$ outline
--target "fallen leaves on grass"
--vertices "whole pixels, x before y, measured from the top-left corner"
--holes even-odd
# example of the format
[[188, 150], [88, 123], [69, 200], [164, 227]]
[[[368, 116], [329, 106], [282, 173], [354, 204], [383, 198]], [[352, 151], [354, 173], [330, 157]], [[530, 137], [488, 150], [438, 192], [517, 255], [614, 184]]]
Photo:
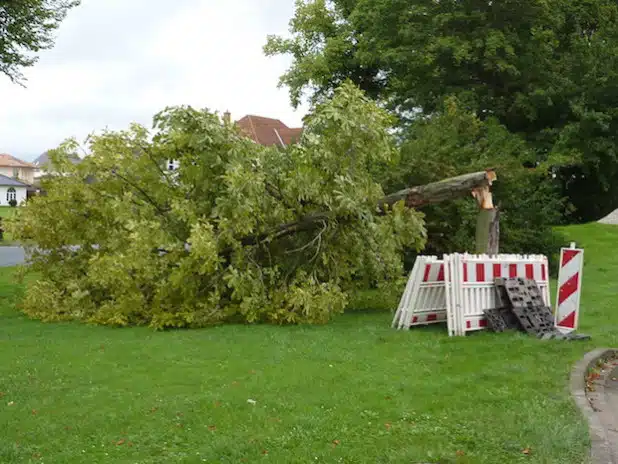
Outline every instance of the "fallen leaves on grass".
[[213, 431], [217, 430], [216, 429], [216, 426], [214, 425], [209, 425], [208, 428], [208, 430]]
[[332, 441], [333, 447], [336, 447], [341, 444], [340, 440], [334, 440]]
[[120, 446], [124, 444], [125, 442], [125, 440], [124, 439], [120, 439], [120, 440], [116, 442], [116, 446]]
[[529, 455], [531, 453], [531, 449], [529, 448], [525, 448], [522, 450], [522, 454], [527, 455]]
[[32, 409], [32, 415], [37, 415], [38, 413], [39, 412], [35, 409]]
[[390, 423], [385, 423], [385, 428], [388, 430], [390, 430], [392, 426], [392, 424]]
[[465, 455], [465, 452], [463, 450], [459, 450], [455, 453], [457, 454], [455, 455], [460, 457]]

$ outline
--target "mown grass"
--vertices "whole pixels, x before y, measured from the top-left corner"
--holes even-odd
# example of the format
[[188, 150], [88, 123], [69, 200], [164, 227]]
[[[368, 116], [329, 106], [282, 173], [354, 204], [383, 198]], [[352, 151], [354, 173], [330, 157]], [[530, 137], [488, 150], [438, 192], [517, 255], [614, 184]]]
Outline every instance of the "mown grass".
[[581, 331], [594, 336], [591, 342], [540, 341], [525, 335], [480, 333], [464, 338], [449, 338], [444, 327], [437, 326], [401, 332], [390, 329], [391, 311], [399, 295], [365, 292], [357, 297], [353, 309], [328, 326], [313, 327], [228, 326], [202, 330], [158, 333], [144, 328], [115, 329], [74, 324], [44, 324], [29, 320], [13, 309], [21, 291], [3, 270], [0, 282], [0, 463], [236, 463], [240, 462], [313, 463], [585, 463], [589, 442], [586, 425], [568, 395], [567, 380], [572, 363], [595, 346], [618, 345], [618, 312], [615, 308], [618, 291], [618, 226], [585, 225], [565, 229], [568, 236], [586, 248]]

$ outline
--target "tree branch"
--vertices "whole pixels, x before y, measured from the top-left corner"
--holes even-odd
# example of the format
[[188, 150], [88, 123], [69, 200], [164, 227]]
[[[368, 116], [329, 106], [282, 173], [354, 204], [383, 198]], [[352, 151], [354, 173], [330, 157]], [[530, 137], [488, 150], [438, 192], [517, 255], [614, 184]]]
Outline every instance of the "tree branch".
[[[398, 201], [404, 201], [406, 206], [410, 208], [417, 208], [457, 198], [471, 193], [476, 189], [490, 186], [497, 177], [493, 169], [488, 170], [447, 179], [422, 186], [412, 187], [387, 196], [380, 200], [377, 205], [378, 214], [383, 214]], [[244, 245], [253, 245], [267, 240], [272, 241], [297, 232], [311, 230], [323, 223], [336, 218], [334, 212], [322, 212], [309, 215], [296, 222], [280, 225], [270, 232], [255, 236], [244, 237], [240, 242]]]
[[[419, 208], [431, 204], [454, 199], [469, 194], [478, 189], [489, 187], [497, 178], [494, 169], [454, 177], [422, 186], [412, 187], [387, 196], [380, 200], [376, 206], [378, 214], [385, 214], [387, 210], [399, 201], [404, 201], [407, 207]], [[277, 226], [270, 231], [262, 234], [243, 237], [239, 242], [244, 246], [250, 246], [266, 242], [271, 242], [295, 233], [312, 230], [321, 225], [325, 226], [331, 220], [346, 221], [350, 218], [337, 217], [334, 212], [321, 212], [308, 215], [297, 221]], [[232, 247], [222, 249], [221, 254], [226, 255], [232, 253]]]

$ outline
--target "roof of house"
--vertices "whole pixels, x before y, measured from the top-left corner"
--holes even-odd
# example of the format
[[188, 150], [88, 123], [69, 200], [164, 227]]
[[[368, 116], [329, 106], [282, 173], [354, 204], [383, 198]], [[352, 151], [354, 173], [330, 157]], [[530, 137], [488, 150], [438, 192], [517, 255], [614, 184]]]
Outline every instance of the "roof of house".
[[[48, 152], [45, 152], [33, 161], [34, 166], [38, 167], [42, 167], [47, 165], [49, 164], [51, 160], [50, 160]], [[76, 157], [70, 157], [69, 160], [74, 164], [78, 164], [82, 161], [80, 158]]]
[[23, 161], [11, 155], [7, 154], [0, 154], [0, 167], [13, 167], [32, 168], [36, 168], [33, 164]]
[[28, 184], [22, 182], [16, 179], [0, 174], [0, 186], [4, 186], [23, 187], [28, 187]]
[[300, 138], [303, 128], [290, 128], [281, 121], [282, 120], [252, 115], [248, 115], [235, 122], [245, 134], [257, 143], [267, 146], [271, 146], [275, 145], [282, 146], [286, 146], [297, 142]]

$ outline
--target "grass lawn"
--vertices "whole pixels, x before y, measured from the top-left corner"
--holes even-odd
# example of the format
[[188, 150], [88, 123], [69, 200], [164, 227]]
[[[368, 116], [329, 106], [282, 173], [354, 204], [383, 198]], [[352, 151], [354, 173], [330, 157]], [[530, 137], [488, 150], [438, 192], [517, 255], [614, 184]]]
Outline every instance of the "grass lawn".
[[26, 319], [13, 308], [21, 290], [11, 282], [8, 270], [0, 275], [0, 463], [98, 463], [320, 463], [585, 463], [588, 444], [587, 426], [568, 396], [567, 381], [572, 363], [595, 346], [618, 346], [618, 244], [618, 226], [586, 225], [566, 228], [570, 238], [586, 248], [581, 331], [594, 336], [591, 342], [540, 341], [522, 334], [479, 333], [463, 338], [449, 338], [444, 327], [418, 328], [404, 333], [390, 329], [391, 311], [399, 296], [368, 293], [358, 296], [354, 310], [323, 327], [228, 326], [202, 330], [156, 333], [146, 328], [114, 329], [76, 324], [44, 324]]

